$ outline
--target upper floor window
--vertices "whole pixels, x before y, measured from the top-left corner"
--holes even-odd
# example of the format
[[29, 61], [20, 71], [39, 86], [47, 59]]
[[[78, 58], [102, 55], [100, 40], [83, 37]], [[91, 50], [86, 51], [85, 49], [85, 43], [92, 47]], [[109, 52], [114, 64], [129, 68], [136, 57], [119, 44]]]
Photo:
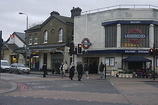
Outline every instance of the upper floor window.
[[63, 29], [61, 27], [59, 30], [58, 42], [63, 42]]
[[48, 39], [48, 31], [45, 31], [44, 34], [44, 43], [47, 43]]
[[38, 38], [37, 34], [35, 34], [34, 39], [34, 44], [38, 44]]
[[29, 38], [29, 45], [33, 44], [32, 43], [32, 35], [30, 33]]

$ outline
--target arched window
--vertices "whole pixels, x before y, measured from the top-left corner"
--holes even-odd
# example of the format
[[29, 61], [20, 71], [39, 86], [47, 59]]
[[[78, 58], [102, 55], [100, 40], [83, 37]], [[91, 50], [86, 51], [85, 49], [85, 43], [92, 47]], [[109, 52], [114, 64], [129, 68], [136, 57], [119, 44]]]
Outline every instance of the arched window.
[[59, 30], [58, 42], [63, 42], [63, 29], [61, 27]]
[[46, 31], [48, 30], [44, 31], [44, 43], [47, 43], [48, 39], [48, 31]]

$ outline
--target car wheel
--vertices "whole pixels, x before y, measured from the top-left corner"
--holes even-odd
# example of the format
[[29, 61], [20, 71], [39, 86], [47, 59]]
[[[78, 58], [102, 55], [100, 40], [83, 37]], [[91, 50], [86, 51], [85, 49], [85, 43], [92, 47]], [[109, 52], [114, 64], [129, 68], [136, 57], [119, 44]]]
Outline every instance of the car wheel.
[[17, 70], [17, 74], [20, 74], [19, 70]]
[[10, 75], [12, 72], [10, 69], [9, 71]]

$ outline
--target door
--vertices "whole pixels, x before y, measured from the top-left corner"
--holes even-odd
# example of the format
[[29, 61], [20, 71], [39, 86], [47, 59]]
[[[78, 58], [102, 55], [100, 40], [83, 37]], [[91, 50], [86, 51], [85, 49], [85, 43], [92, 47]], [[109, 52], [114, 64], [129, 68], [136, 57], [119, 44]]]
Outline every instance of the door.
[[98, 72], [98, 67], [99, 61], [99, 57], [90, 57], [82, 59], [84, 60], [83, 65], [85, 61], [86, 62], [87, 62], [89, 66], [89, 73], [92, 74], [97, 74]]

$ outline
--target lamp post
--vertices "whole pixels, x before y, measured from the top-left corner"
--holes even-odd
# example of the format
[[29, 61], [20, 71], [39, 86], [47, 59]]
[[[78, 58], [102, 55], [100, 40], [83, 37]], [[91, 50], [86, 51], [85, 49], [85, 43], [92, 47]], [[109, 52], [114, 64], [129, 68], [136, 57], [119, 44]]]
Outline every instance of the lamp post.
[[26, 15], [27, 16], [26, 21], [26, 32], [28, 28], [28, 15], [26, 13], [20, 12], [18, 13], [21, 15]]
[[26, 13], [20, 12], [18, 13], [21, 15], [26, 15], [27, 16], [26, 19], [26, 26], [25, 37], [25, 41], [26, 47], [25, 45], [26, 51], [25, 64], [26, 66], [27, 64], [27, 60], [28, 52], [29, 48], [27, 44], [27, 35], [26, 35], [28, 31], [28, 15]]

